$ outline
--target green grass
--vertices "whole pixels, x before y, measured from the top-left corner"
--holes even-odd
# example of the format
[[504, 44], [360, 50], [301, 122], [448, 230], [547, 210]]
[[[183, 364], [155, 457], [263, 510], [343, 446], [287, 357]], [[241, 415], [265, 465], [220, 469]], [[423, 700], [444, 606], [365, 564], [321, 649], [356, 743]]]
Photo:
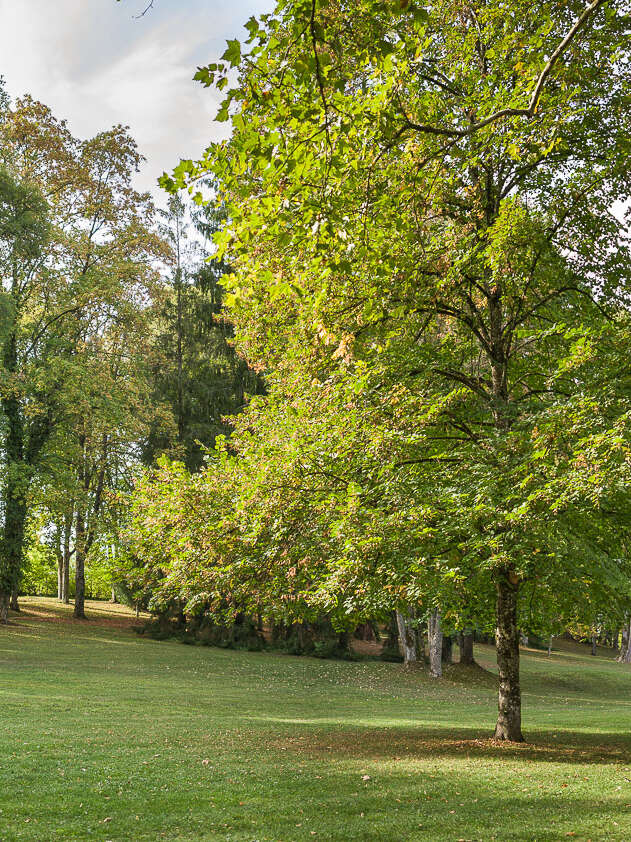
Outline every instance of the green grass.
[[[173, 842], [297, 840], [433, 840], [631, 840], [631, 674], [628, 668], [606, 657], [592, 658], [578, 647], [553, 654], [523, 653], [524, 729], [529, 743], [519, 747], [489, 741], [495, 717], [496, 697], [493, 678], [481, 672], [463, 676], [456, 668], [442, 682], [433, 682], [423, 673], [405, 673], [398, 665], [375, 662], [332, 662], [267, 653], [241, 653], [137, 638], [129, 628], [109, 625], [105, 606], [91, 622], [56, 622], [32, 615], [42, 600], [27, 602], [27, 614], [0, 631], [0, 841], [21, 840], [169, 840]], [[494, 666], [491, 648], [478, 646], [475, 657], [487, 668]]]

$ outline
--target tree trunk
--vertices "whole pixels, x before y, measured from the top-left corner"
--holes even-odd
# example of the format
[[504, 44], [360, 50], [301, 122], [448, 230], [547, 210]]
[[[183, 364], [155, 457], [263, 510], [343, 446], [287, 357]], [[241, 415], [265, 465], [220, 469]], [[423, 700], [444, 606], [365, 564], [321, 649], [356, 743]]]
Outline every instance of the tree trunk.
[[8, 618], [9, 604], [10, 596], [8, 592], [4, 591], [0, 591], [0, 624], [4, 624], [8, 623]]
[[182, 274], [180, 245], [181, 233], [180, 225], [181, 221], [179, 216], [176, 221], [176, 272], [175, 276], [177, 319], [176, 325], [177, 333], [177, 415], [178, 443], [184, 446], [185, 436], [184, 406], [183, 391], [183, 331], [182, 282]]
[[625, 625], [622, 627], [621, 632], [620, 651], [617, 659], [620, 663], [623, 661], [627, 651], [628, 647], [628, 625], [625, 620]]
[[593, 656], [597, 656], [597, 635], [593, 633], [591, 641], [591, 653], [589, 653]]
[[471, 665], [474, 663], [474, 653], [473, 649], [474, 637], [473, 632], [462, 632], [459, 639], [460, 655], [460, 664]]
[[62, 592], [61, 599], [64, 604], [69, 604], [70, 600], [70, 560], [71, 556], [70, 545], [72, 526], [73, 513], [71, 512], [65, 516], [64, 523], [63, 550], [62, 573]]
[[372, 622], [366, 622], [357, 626], [354, 635], [357, 639], [367, 642], [376, 642], [376, 637]]
[[[5, 479], [3, 488], [4, 526], [0, 550], [0, 623], [8, 623], [8, 608], [18, 584], [22, 570], [24, 535], [27, 510], [25, 496], [25, 488], [28, 482], [28, 467], [24, 459], [25, 433], [20, 402], [13, 390], [9, 390], [7, 395], [2, 398], [2, 408], [6, 425], [4, 445], [5, 463]], [[7, 372], [15, 372], [17, 368], [17, 341], [15, 331], [6, 340], [3, 356], [4, 367]]]
[[625, 623], [622, 630], [622, 639], [620, 653], [617, 660], [623, 663], [631, 663], [631, 617]]
[[19, 599], [18, 601], [19, 594], [19, 590], [16, 585], [12, 590], [10, 604], [10, 609], [16, 612], [20, 612]]
[[75, 536], [75, 590], [74, 617], [80, 619], [85, 619], [85, 526], [84, 513], [79, 505], [76, 513]]
[[518, 578], [510, 571], [497, 579], [497, 617], [496, 646], [499, 675], [499, 685], [498, 716], [495, 732], [495, 739], [519, 742], [524, 741], [521, 729], [521, 699], [519, 665], [519, 632], [517, 625]]
[[439, 609], [434, 609], [430, 615], [428, 621], [428, 639], [429, 653], [430, 675], [435, 678], [440, 678], [442, 675], [442, 642], [441, 617]]
[[443, 635], [442, 643], [442, 647], [441, 658], [443, 664], [448, 665], [452, 665], [453, 649], [453, 641], [451, 635]]
[[401, 649], [404, 659], [404, 666], [408, 667], [418, 664], [417, 654], [416, 635], [411, 625], [409, 616], [405, 616], [397, 610], [396, 614], [397, 624]]
[[5, 487], [5, 517], [4, 536], [0, 566], [0, 602], [3, 606], [6, 601], [6, 613], [3, 609], [0, 613], [0, 623], [6, 623], [8, 619], [8, 604], [17, 605], [17, 583], [21, 574], [22, 566], [25, 522], [27, 509], [21, 491], [14, 487], [15, 479], [10, 475]]
[[552, 645], [553, 637], [552, 634], [549, 638], [547, 654], [550, 656], [552, 651]]

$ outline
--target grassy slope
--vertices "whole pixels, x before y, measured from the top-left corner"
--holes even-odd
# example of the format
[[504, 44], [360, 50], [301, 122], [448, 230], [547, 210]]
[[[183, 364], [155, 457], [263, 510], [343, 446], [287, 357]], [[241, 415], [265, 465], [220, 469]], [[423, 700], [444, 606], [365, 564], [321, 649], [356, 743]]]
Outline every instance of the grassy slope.
[[[328, 662], [264, 653], [240, 653], [139, 639], [127, 629], [96, 619], [89, 623], [53, 622], [27, 615], [0, 632], [0, 840], [162, 840], [196, 842], [211, 840], [378, 840], [384, 842], [407, 840], [631, 840], [631, 675], [628, 667], [577, 652], [523, 655], [526, 746], [502, 746], [487, 739], [494, 723], [496, 699], [492, 680], [481, 673], [466, 683], [456, 674], [434, 683], [423, 673], [407, 674], [393, 664]], [[493, 666], [490, 648], [478, 647], [476, 655], [485, 666]]]

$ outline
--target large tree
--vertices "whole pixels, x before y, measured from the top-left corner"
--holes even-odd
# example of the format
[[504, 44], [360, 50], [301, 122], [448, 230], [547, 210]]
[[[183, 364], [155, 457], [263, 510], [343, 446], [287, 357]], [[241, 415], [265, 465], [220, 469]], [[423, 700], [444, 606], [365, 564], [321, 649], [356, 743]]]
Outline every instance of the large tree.
[[[155, 281], [154, 261], [168, 250], [153, 228], [153, 209], [148, 196], [136, 193], [130, 182], [141, 158], [131, 137], [120, 126], [81, 142], [45, 106], [26, 97], [3, 111], [0, 123], [0, 159], [8, 174], [4, 180], [2, 276], [5, 305], [2, 325], [4, 442], [5, 474], [0, 621], [5, 621], [8, 596], [18, 583], [23, 553], [24, 529], [36, 477], [57, 459], [49, 446], [53, 435], [66, 425], [65, 441], [80, 440], [83, 433], [73, 425], [77, 408], [69, 403], [69, 384], [79, 393], [93, 381], [88, 348], [102, 343], [102, 354], [111, 353], [103, 339], [112, 325], [117, 326], [146, 305], [149, 286]], [[109, 395], [101, 390], [98, 401], [107, 403]]]
[[[631, 177], [627, 164], [631, 129], [628, 9], [622, 0], [582, 2], [437, 2], [428, 10], [414, 2], [283, 0], [272, 15], [250, 20], [248, 54], [233, 40], [221, 62], [198, 71], [199, 80], [228, 90], [217, 119], [232, 121], [232, 139], [210, 148], [201, 163], [183, 162], [167, 185], [180, 187], [213, 172], [231, 219], [220, 242], [236, 269], [229, 298], [240, 344], [251, 361], [267, 367], [290, 364], [324, 383], [332, 369], [364, 388], [398, 432], [408, 455], [400, 468], [414, 470], [413, 495], [439, 501], [428, 527], [444, 538], [443, 558], [486, 574], [496, 590], [496, 635], [500, 682], [498, 739], [522, 740], [519, 677], [518, 596], [524, 584], [561, 572], [565, 580], [580, 578], [569, 547], [578, 538], [576, 489], [586, 477], [574, 468], [584, 457], [579, 419], [588, 422], [587, 436], [626, 435], [626, 389], [609, 396], [608, 368], [594, 392], [586, 389], [585, 349], [612, 342], [602, 322], [625, 318], [630, 267], [627, 227], [611, 209], [629, 200]], [[593, 560], [609, 557], [593, 529]], [[231, 66], [239, 68], [238, 84], [230, 88]], [[605, 580], [606, 564], [594, 578]], [[554, 473], [554, 498], [547, 471]]]

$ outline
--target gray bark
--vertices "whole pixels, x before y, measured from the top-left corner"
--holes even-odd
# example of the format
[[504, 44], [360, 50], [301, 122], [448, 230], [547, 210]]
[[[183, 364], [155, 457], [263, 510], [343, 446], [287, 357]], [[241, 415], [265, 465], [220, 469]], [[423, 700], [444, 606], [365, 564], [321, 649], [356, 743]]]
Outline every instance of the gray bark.
[[430, 675], [435, 678], [440, 678], [442, 675], [442, 642], [441, 617], [439, 609], [434, 609], [430, 615], [428, 621], [428, 639], [429, 653]]
[[64, 523], [63, 548], [62, 553], [62, 580], [61, 599], [64, 604], [69, 604], [70, 600], [70, 557], [71, 559], [70, 543], [72, 528], [72, 512], [65, 516]]
[[396, 615], [401, 651], [404, 658], [404, 666], [412, 666], [418, 663], [417, 655], [416, 636], [415, 631], [412, 626], [410, 616], [405, 616], [397, 610]]
[[519, 632], [517, 626], [517, 605], [519, 585], [517, 577], [509, 571], [506, 575], [499, 575], [497, 582], [497, 618], [496, 645], [499, 681], [498, 717], [495, 733], [495, 739], [519, 742], [524, 741], [521, 729], [521, 697], [519, 667]]
[[75, 587], [74, 618], [85, 619], [85, 561], [86, 553], [85, 516], [79, 505], [77, 508], [75, 530]]
[[617, 660], [623, 663], [631, 663], [631, 617], [625, 623], [622, 630], [622, 638], [619, 656]]

